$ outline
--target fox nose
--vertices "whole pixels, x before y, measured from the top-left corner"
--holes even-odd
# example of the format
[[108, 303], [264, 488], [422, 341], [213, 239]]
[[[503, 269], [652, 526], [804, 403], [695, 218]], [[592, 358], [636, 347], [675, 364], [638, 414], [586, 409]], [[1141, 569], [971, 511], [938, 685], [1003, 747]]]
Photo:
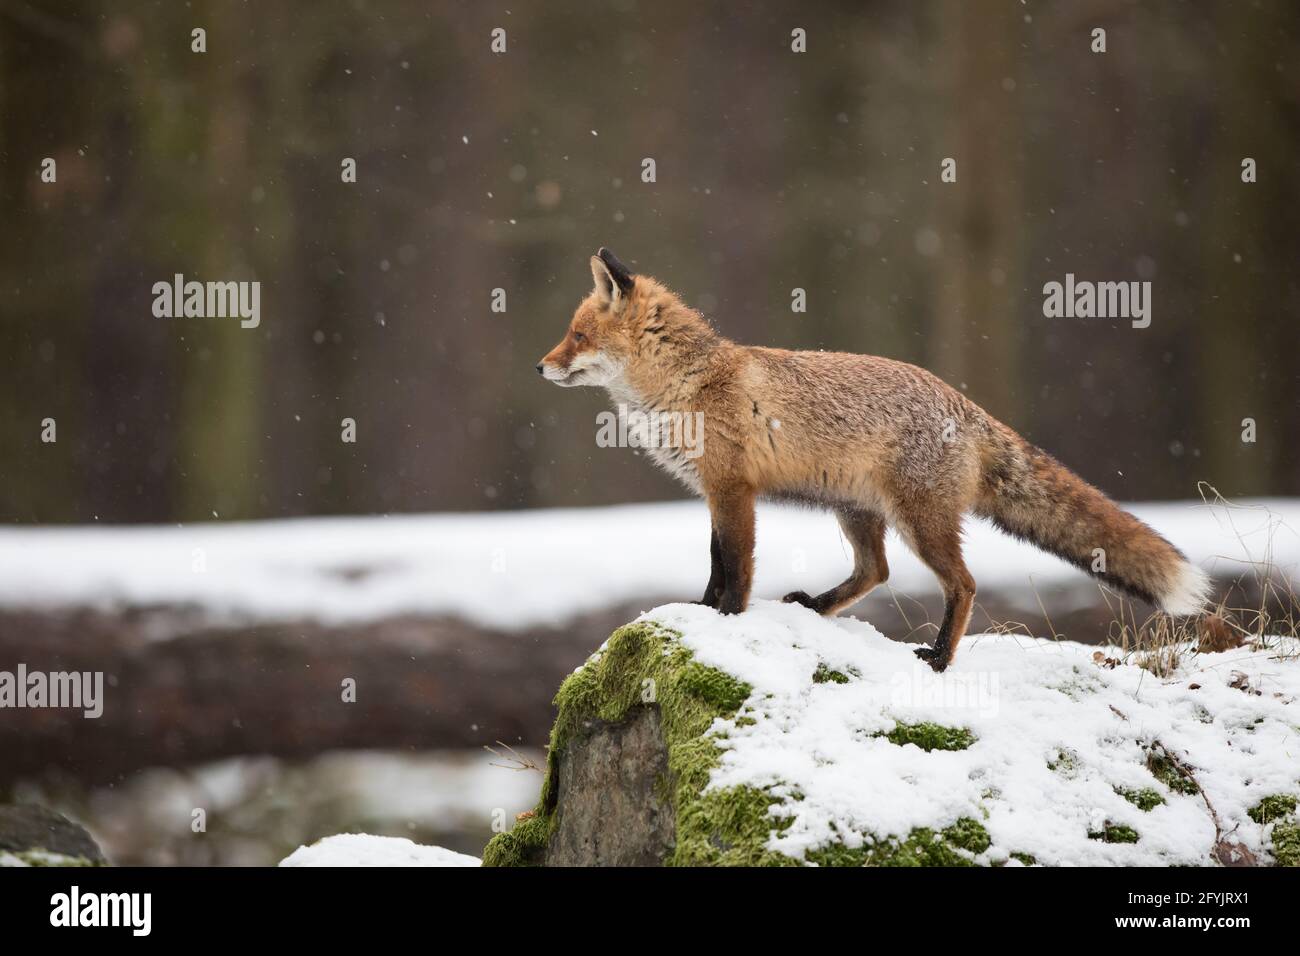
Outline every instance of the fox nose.
[[536, 369], [539, 374], [544, 374], [544, 370], [543, 365], [539, 363], [536, 365]]

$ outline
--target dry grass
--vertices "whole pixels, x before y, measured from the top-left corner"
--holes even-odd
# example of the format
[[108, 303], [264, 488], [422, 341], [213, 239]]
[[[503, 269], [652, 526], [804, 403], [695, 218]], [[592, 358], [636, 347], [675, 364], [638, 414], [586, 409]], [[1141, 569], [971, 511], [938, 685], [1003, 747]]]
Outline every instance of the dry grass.
[[[1295, 643], [1278, 639], [1300, 637], [1300, 601], [1293, 581], [1277, 573], [1273, 558], [1273, 538], [1284, 522], [1263, 508], [1269, 520], [1269, 532], [1263, 555], [1252, 556], [1243, 534], [1237, 530], [1234, 518], [1246, 511], [1258, 517], [1261, 507], [1237, 505], [1222, 496], [1217, 490], [1202, 481], [1199, 488], [1205, 505], [1220, 509], [1221, 520], [1232, 529], [1246, 556], [1247, 569], [1228, 585], [1212, 609], [1199, 617], [1174, 618], [1158, 611], [1139, 620], [1133, 603], [1103, 588], [1101, 592], [1114, 617], [1107, 638], [1127, 660], [1131, 660], [1160, 677], [1170, 676], [1187, 657], [1200, 653], [1216, 652], [1242, 646], [1274, 650], [1278, 655], [1291, 656], [1297, 654]], [[1233, 562], [1243, 563], [1239, 557], [1233, 556]]]
[[499, 740], [495, 742], [501, 750], [485, 744], [483, 749], [489, 752], [501, 762], [491, 762], [490, 766], [517, 771], [533, 771], [545, 775], [545, 769], [531, 757], [520, 753], [508, 744]]

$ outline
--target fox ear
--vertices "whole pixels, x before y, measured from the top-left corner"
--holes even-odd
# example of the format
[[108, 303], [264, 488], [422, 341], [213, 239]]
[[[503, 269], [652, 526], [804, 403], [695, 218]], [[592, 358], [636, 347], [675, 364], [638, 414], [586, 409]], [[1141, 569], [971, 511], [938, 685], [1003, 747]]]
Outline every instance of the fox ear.
[[595, 290], [600, 299], [616, 310], [630, 293], [634, 284], [633, 277], [629, 270], [610, 252], [602, 247], [590, 261], [593, 278], [595, 282]]

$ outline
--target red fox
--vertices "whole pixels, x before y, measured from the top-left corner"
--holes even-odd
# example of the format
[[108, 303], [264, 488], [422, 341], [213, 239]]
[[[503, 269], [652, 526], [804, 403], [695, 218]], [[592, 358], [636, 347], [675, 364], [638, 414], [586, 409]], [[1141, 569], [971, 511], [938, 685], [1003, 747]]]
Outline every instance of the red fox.
[[881, 357], [743, 346], [724, 338], [700, 315], [654, 278], [634, 274], [603, 247], [590, 261], [595, 287], [578, 307], [562, 340], [535, 367], [547, 380], [562, 386], [604, 386], [616, 402], [644, 415], [702, 415], [704, 441], [694, 450], [672, 435], [650, 451], [652, 458], [706, 499], [711, 514], [711, 574], [701, 602], [727, 615], [746, 609], [752, 584], [756, 499], [797, 501], [833, 510], [853, 550], [854, 568], [846, 581], [815, 597], [797, 590], [783, 598], [829, 616], [859, 600], [888, 577], [883, 535], [890, 525], [941, 581], [946, 611], [934, 645], [915, 652], [937, 672], [947, 668], [969, 622], [976, 585], [962, 558], [962, 520], [967, 511], [987, 518], [1004, 531], [1074, 564], [1123, 592], [1158, 605], [1169, 614], [1192, 615], [1203, 609], [1209, 579], [1164, 538], [957, 391], [920, 367]]

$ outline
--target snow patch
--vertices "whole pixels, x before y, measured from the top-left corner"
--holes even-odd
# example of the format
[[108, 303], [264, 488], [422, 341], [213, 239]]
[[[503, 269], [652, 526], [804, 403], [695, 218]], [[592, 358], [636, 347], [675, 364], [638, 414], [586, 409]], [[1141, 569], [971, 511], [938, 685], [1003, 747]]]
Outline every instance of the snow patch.
[[[773, 813], [789, 825], [773, 832], [768, 848], [796, 857], [832, 843], [861, 844], [863, 835], [905, 838], [915, 827], [941, 829], [966, 816], [983, 824], [992, 841], [981, 862], [1008, 862], [1014, 852], [1048, 865], [1209, 865], [1217, 831], [1206, 801], [1218, 815], [1222, 833], [1267, 860], [1265, 831], [1246, 812], [1267, 795], [1299, 792], [1300, 641], [1271, 638], [1269, 648], [1194, 655], [1172, 676], [1163, 680], [1131, 663], [1094, 659], [1097, 648], [1071, 642], [988, 634], [967, 636], [947, 672], [938, 675], [913, 655], [913, 646], [890, 641], [868, 624], [849, 618], [823, 618], [799, 606], [760, 600], [741, 616], [722, 616], [699, 605], [667, 604], [641, 617], [677, 631], [696, 659], [747, 682], [754, 690], [734, 719], [717, 721], [711, 731], [724, 753], [708, 787], [761, 787], [782, 798]], [[942, 751], [892, 743], [884, 736], [901, 724], [928, 723], [969, 730], [976, 740], [964, 750]], [[1157, 744], [1191, 769], [1204, 794], [1175, 792], [1147, 768], [1148, 753]], [[1155, 790], [1165, 801], [1145, 813], [1118, 792]], [[1107, 827], [1131, 827], [1139, 836], [1137, 843], [1107, 843], [1095, 837]], [[818, 669], [836, 671], [848, 680], [814, 681]], [[1241, 690], [1240, 673], [1257, 693]]]
[[[210, 615], [270, 621], [308, 618], [337, 624], [407, 614], [450, 614], [484, 626], [513, 629], [562, 624], [581, 614], [636, 600], [697, 597], [709, 576], [707, 508], [698, 501], [594, 508], [390, 517], [318, 518], [239, 523], [213, 522], [178, 526], [0, 528], [0, 605], [24, 607], [194, 605]], [[1228, 508], [1192, 502], [1134, 505], [1130, 509], [1207, 570], [1233, 575], [1252, 570], [1265, 556], [1294, 581], [1300, 574], [1300, 501], [1277, 499]], [[846, 577], [853, 555], [831, 515], [787, 506], [758, 508], [755, 595], [775, 597], [795, 589], [818, 593]], [[1097, 583], [1070, 566], [973, 519], [967, 523], [966, 558], [979, 586], [1024, 595], [1024, 608], [1036, 609], [1035, 590], [1066, 589], [1079, 606], [1097, 601]], [[892, 588], [907, 594], [937, 594], [934, 576], [891, 534], [887, 544]]]
[[439, 847], [418, 845], [407, 839], [359, 834], [342, 834], [324, 838], [309, 846], [301, 846], [278, 864], [283, 867], [477, 867], [482, 864], [478, 858]]

